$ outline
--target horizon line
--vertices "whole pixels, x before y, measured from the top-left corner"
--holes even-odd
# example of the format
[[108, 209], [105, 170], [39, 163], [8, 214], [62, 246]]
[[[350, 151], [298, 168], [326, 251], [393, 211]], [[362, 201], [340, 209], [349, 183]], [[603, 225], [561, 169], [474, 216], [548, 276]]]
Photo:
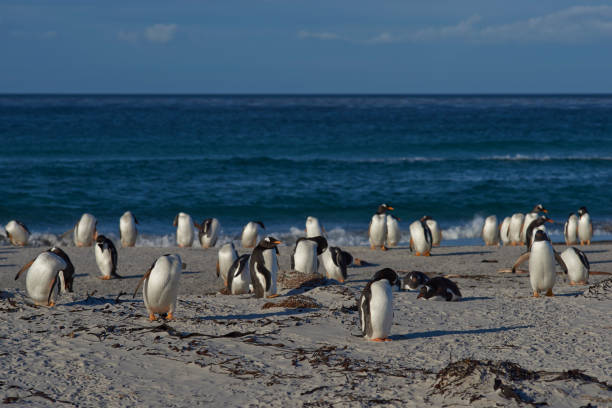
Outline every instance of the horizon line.
[[132, 93], [110, 92], [22, 92], [18, 93], [10, 92], [0, 92], [0, 97], [13, 96], [192, 96], [277, 96], [282, 97], [293, 96], [300, 97], [317, 96], [340, 97], [373, 96], [371, 97], [406, 97], [455, 96], [459, 97], [464, 96], [612, 96], [612, 92], [536, 92], [532, 93], [516, 92], [506, 92], [452, 93], [437, 92], [427, 93], [318, 93], [261, 93], [257, 92], [249, 93], [232, 92], [222, 93], [180, 93], [152, 92], [136, 92]]

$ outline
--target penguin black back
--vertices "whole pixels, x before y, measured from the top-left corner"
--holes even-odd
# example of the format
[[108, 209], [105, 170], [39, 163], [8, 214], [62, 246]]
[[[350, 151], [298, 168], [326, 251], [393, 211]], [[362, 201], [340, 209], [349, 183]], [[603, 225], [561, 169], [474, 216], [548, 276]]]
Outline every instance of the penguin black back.
[[231, 293], [232, 290], [232, 283], [235, 277], [237, 277], [242, 271], [249, 261], [249, 254], [245, 254], [237, 258], [232, 265], [229, 270], [228, 275], [228, 283], [227, 287], [228, 287]]
[[[262, 298], [271, 285], [271, 272], [266, 268], [263, 253], [266, 250], [273, 249], [277, 250], [276, 246], [281, 242], [273, 237], [264, 237], [254, 249], [250, 257], [249, 265], [251, 277], [251, 283], [253, 286], [254, 291], [257, 298]], [[265, 280], [265, 288], [262, 284], [257, 275], [259, 274], [263, 276]]]
[[444, 299], [447, 301], [457, 300], [462, 297], [461, 293], [455, 282], [443, 277], [436, 277], [429, 280], [425, 285], [421, 287], [420, 292], [417, 298], [430, 299], [436, 296]]
[[115, 278], [121, 278], [121, 276], [116, 273], [118, 258], [117, 251], [112, 241], [103, 235], [99, 235], [96, 239], [96, 243], [102, 252], [106, 250], [110, 251], [112, 264], [111, 276]]

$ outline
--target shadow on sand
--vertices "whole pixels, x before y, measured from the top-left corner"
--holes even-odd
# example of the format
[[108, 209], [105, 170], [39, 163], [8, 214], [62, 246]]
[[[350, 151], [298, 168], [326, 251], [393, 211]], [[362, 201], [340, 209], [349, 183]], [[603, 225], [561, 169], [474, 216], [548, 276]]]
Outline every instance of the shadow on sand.
[[443, 336], [448, 335], [460, 335], [477, 334], [494, 333], [507, 331], [535, 327], [531, 325], [526, 325], [522, 326], [515, 326], [486, 329], [458, 330], [437, 330], [426, 332], [419, 332], [400, 335], [393, 335], [388, 338], [395, 340], [409, 340], [421, 338], [430, 338]]

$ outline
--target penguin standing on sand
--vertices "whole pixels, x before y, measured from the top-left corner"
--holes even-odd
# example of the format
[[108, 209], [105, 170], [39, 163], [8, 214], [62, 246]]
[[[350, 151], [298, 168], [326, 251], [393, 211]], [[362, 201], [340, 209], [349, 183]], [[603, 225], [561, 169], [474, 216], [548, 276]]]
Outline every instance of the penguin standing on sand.
[[204, 220], [201, 224], [194, 224], [198, 230], [198, 234], [199, 240], [203, 248], [209, 248], [214, 247], [217, 241], [220, 228], [220, 224], [217, 218], [209, 218]]
[[112, 241], [103, 235], [99, 235], [96, 239], [96, 244], [94, 247], [95, 257], [97, 265], [102, 275], [103, 276], [99, 279], [106, 280], [121, 278], [116, 272], [118, 258], [117, 251]]
[[509, 228], [511, 220], [511, 217], [505, 217], [500, 226], [500, 238], [504, 246], [510, 245]]
[[75, 226], [74, 231], [74, 242], [77, 247], [87, 247], [92, 245], [97, 236], [97, 222], [96, 218], [92, 215], [85, 212]]
[[486, 246], [494, 246], [499, 245], [500, 235], [498, 225], [498, 220], [495, 215], [491, 215], [486, 218], [482, 231], [482, 237], [484, 241]]
[[414, 251], [416, 256], [430, 256], [433, 240], [431, 232], [426, 222], [429, 218], [429, 216], [425, 216], [419, 220], [413, 222], [410, 226], [410, 247], [411, 251]]
[[580, 241], [580, 245], [590, 245], [591, 239], [593, 234], [592, 227], [591, 219], [590, 215], [585, 207], [581, 207], [578, 212], [579, 217], [578, 226], [578, 236]]
[[225, 287], [229, 286], [228, 285], [228, 272], [230, 268], [238, 258], [238, 254], [232, 242], [222, 245], [218, 252], [218, 259], [216, 267], [216, 271], [217, 277], [223, 277]]
[[41, 306], [47, 306], [51, 307], [55, 305], [53, 297], [53, 291], [59, 277], [58, 294], [62, 285], [64, 290], [66, 289], [64, 271], [68, 266], [61, 257], [50, 251], [45, 251], [40, 254], [33, 260], [20, 269], [14, 278], [17, 280], [24, 271], [28, 270], [26, 278], [26, 291], [35, 304]]
[[391, 247], [395, 247], [399, 242], [401, 238], [401, 233], [398, 221], [401, 221], [401, 219], [391, 214], [388, 214], [386, 219], [387, 223], [387, 246]]
[[442, 232], [438, 224], [435, 220], [428, 216], [426, 218], [426, 223], [431, 232], [432, 240], [432, 246], [436, 247], [440, 245], [442, 238]]
[[[539, 297], [539, 292], [545, 292], [547, 296], [554, 296], [552, 289], [554, 287], [556, 279], [555, 264], [555, 255], [549, 239], [545, 232], [538, 230], [535, 235], [531, 248], [529, 260], [529, 271], [530, 281], [533, 291], [533, 297]], [[566, 271], [567, 271], [566, 265], [562, 265]]]
[[388, 267], [377, 272], [364, 288], [361, 294], [359, 301], [360, 324], [362, 334], [367, 340], [380, 342], [385, 341], [390, 341], [388, 337], [390, 333], [393, 319], [393, 305], [392, 286], [396, 286], [400, 290], [400, 280], [396, 272]]
[[378, 247], [384, 251], [388, 249], [385, 246], [385, 242], [387, 238], [387, 230], [386, 211], [392, 211], [394, 207], [391, 207], [386, 204], [381, 204], [378, 208], [377, 212], [373, 215], [370, 223], [368, 232], [370, 245], [372, 250], [376, 249]]
[[17, 246], [24, 246], [26, 245], [31, 234], [27, 227], [21, 222], [17, 220], [12, 220], [6, 224], [5, 229], [8, 238], [12, 245]]
[[250, 257], [247, 253], [237, 258], [228, 271], [228, 282], [227, 286], [229, 289], [231, 294], [236, 295], [249, 293], [249, 287], [251, 283], [251, 280], [249, 268], [249, 259]]
[[134, 215], [130, 211], [126, 211], [121, 217], [119, 223], [119, 231], [120, 239], [122, 247], [134, 247], [138, 233], [136, 226], [138, 222]]
[[347, 278], [347, 267], [354, 261], [350, 253], [343, 251], [338, 247], [328, 247], [321, 256], [326, 273], [327, 279], [334, 279], [343, 284]]
[[172, 320], [176, 309], [179, 282], [183, 265], [179, 254], [167, 254], [158, 258], [140, 280], [134, 292], [133, 298], [142, 284], [143, 288], [143, 298], [145, 306], [149, 314], [149, 321], [156, 321], [155, 314], [166, 314], [166, 320]]
[[578, 225], [579, 221], [577, 216], [573, 213], [570, 213], [566, 222], [564, 226], [564, 236], [566, 245], [573, 245], [577, 244], [578, 236]]
[[177, 228], [176, 233], [176, 238], [178, 246], [182, 248], [185, 247], [191, 247], [193, 243], [194, 237], [194, 232], [193, 228], [195, 225], [190, 215], [183, 212], [179, 212], [175, 217], [173, 222], [173, 226]]
[[73, 265], [70, 259], [66, 253], [62, 249], [58, 247], [53, 247], [47, 251], [51, 252], [63, 259], [66, 264], [66, 268], [64, 268], [63, 273], [60, 277], [60, 281], [61, 285], [63, 291], [73, 293], [73, 283], [75, 274], [75, 270]]
[[318, 256], [322, 254], [327, 248], [327, 240], [321, 236], [316, 236], [318, 237], [306, 238], [302, 237], [297, 240], [291, 257], [291, 269], [304, 273], [314, 274], [318, 272]]
[[241, 243], [243, 248], [255, 248], [259, 234], [259, 228], [265, 229], [263, 222], [259, 221], [249, 221], [245, 226], [242, 231], [241, 238]]
[[585, 253], [574, 247], [569, 247], [562, 252], [561, 256], [567, 268], [568, 277], [570, 281], [569, 285], [584, 285], [588, 283], [590, 268], [591, 267]]
[[538, 218], [540, 212], [548, 213], [548, 210], [543, 207], [542, 204], [538, 204], [528, 213], [524, 217], [523, 224], [521, 229], [521, 233], [520, 237], [523, 244], [527, 244], [528, 238], [526, 233], [528, 228], [530, 224]]
[[262, 239], [254, 249], [250, 257], [249, 266], [251, 277], [251, 281], [256, 298], [269, 297], [276, 297], [277, 285], [278, 262], [277, 257], [277, 245], [282, 243], [275, 238], [269, 236]]
[[443, 277], [434, 277], [427, 282], [420, 288], [420, 292], [417, 297], [429, 300], [458, 301], [462, 298], [461, 292], [455, 282]]
[[516, 213], [512, 215], [510, 222], [508, 233], [510, 244], [512, 246], [516, 246], [520, 245], [522, 241], [520, 236], [524, 219], [524, 215], [521, 213]]
[[305, 223], [306, 229], [306, 237], [308, 238], [320, 236], [324, 236], [325, 230], [316, 217], [308, 216]]

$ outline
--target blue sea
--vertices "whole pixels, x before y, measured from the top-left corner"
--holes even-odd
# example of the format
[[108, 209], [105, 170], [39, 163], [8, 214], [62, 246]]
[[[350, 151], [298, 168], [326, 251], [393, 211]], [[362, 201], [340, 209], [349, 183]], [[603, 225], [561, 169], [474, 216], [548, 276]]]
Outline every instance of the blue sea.
[[477, 244], [484, 217], [495, 213], [501, 219], [516, 212], [528, 212], [535, 204], [542, 203], [556, 222], [551, 231], [554, 239], [559, 239], [568, 214], [585, 205], [593, 218], [596, 241], [612, 238], [612, 95], [505, 96], [338, 96], [318, 95], [296, 96], [224, 96], [0, 95], [0, 225], [18, 218], [34, 233], [34, 242], [46, 244], [72, 227], [84, 211], [97, 216], [99, 232], [117, 238], [119, 217], [128, 209], [139, 219], [141, 236], [137, 245], [174, 245], [172, 221], [179, 211], [188, 212], [197, 222], [209, 217], [218, 217], [222, 226], [222, 241], [231, 240], [249, 220], [263, 220], [268, 233], [289, 241], [302, 234], [306, 216], [317, 216], [328, 232], [331, 242], [339, 245], [366, 245], [369, 220], [379, 204], [388, 203], [402, 220], [405, 242], [409, 223], [427, 213], [437, 220], [445, 233], [444, 245]]

